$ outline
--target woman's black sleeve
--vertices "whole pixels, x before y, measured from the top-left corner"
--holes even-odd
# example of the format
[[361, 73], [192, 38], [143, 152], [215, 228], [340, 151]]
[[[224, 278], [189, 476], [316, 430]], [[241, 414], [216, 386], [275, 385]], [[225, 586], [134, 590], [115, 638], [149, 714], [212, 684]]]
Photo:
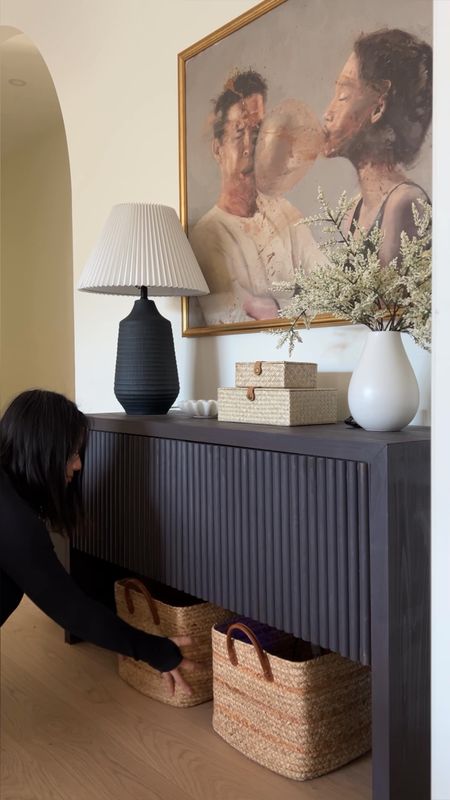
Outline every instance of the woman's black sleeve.
[[160, 671], [168, 671], [177, 667], [183, 658], [179, 649], [171, 640], [140, 631], [127, 624], [105, 606], [87, 596], [67, 573], [55, 554], [51, 540], [44, 524], [14, 492], [1, 492], [0, 537], [0, 566], [9, 576], [38, 607], [57, 623], [77, 637], [105, 648], [146, 662]]

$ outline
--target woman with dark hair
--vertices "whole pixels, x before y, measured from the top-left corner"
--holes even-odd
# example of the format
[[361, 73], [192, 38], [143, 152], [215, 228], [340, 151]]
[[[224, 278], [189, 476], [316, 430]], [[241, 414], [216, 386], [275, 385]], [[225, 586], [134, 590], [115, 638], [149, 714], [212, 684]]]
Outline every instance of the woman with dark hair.
[[5, 412], [0, 422], [0, 625], [6, 620], [19, 604], [24, 593], [45, 613], [65, 629], [80, 638], [105, 648], [146, 662], [164, 674], [173, 691], [176, 682], [188, 694], [191, 690], [179, 670], [194, 670], [196, 665], [182, 656], [178, 645], [189, 644], [188, 636], [169, 639], [144, 633], [128, 625], [107, 608], [88, 597], [69, 576], [55, 554], [47, 526], [56, 531], [72, 533], [80, 514], [79, 479], [87, 433], [87, 421], [76, 405], [62, 395], [43, 390], [29, 390], [15, 398]]
[[367, 233], [377, 224], [384, 236], [380, 252], [381, 261], [385, 264], [398, 255], [402, 230], [412, 237], [416, 232], [411, 205], [421, 200], [429, 201], [427, 194], [420, 186], [407, 178], [403, 168], [411, 166], [418, 155], [431, 122], [432, 106], [432, 50], [430, 45], [405, 31], [397, 29], [383, 29], [358, 38], [351, 54], [337, 80], [335, 95], [324, 116], [324, 155], [329, 158], [339, 156], [348, 158], [357, 170], [361, 194], [349, 224], [350, 229], [363, 228]]

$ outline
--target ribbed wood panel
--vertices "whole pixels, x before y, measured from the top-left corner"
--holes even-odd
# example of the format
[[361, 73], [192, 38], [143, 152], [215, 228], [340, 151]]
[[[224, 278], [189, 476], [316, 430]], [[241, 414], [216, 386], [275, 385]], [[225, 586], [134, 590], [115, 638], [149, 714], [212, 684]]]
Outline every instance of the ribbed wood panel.
[[370, 663], [368, 467], [366, 463], [201, 443], [91, 431], [84, 473], [84, 497], [89, 521], [74, 543], [79, 549], [285, 630], [364, 663]]

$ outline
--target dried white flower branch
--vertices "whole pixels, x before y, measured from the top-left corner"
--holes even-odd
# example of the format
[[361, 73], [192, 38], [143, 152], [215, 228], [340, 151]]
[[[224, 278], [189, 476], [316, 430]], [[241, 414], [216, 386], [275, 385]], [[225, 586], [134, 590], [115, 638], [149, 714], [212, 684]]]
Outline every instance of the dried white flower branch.
[[278, 348], [288, 344], [290, 356], [296, 343], [303, 341], [296, 327], [303, 322], [307, 328], [317, 315], [326, 313], [355, 324], [363, 324], [373, 331], [390, 330], [408, 333], [418, 345], [429, 351], [431, 343], [431, 204], [421, 200], [411, 206], [417, 233], [413, 238], [402, 232], [399, 255], [386, 265], [381, 264], [379, 254], [383, 236], [377, 225], [368, 233], [358, 226], [354, 232], [343, 233], [343, 221], [353, 205], [344, 192], [340, 198], [336, 209], [330, 208], [320, 187], [318, 197], [320, 213], [301, 220], [298, 224], [319, 225], [324, 233], [333, 235], [319, 245], [328, 260], [328, 265], [319, 264], [308, 274], [300, 266], [291, 282], [276, 283], [277, 290], [292, 291], [292, 299], [280, 312], [280, 316], [293, 321], [288, 329], [278, 329], [271, 331], [279, 337]]

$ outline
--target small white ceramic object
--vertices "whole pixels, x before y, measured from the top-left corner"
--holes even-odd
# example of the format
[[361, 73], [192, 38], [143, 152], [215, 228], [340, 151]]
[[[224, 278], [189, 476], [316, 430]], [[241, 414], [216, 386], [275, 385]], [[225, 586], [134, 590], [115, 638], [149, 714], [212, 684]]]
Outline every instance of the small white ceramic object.
[[179, 407], [182, 412], [192, 417], [203, 418], [212, 418], [217, 417], [218, 414], [217, 401], [212, 399], [208, 400], [201, 399], [199, 400], [187, 400], [180, 402]]

